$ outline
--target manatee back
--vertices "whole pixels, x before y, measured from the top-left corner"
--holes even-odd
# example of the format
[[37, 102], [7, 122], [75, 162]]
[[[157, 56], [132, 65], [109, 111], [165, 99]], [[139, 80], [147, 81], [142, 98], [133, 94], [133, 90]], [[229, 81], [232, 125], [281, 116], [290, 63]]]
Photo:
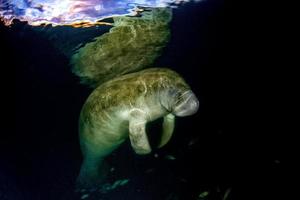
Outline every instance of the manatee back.
[[188, 85], [180, 75], [174, 71], [167, 68], [148, 68], [134, 73], [130, 73], [108, 81], [104, 83], [95, 89], [88, 98], [85, 104], [84, 109], [91, 110], [98, 112], [104, 111], [110, 108], [115, 107], [130, 105], [134, 106], [135, 100], [142, 96], [146, 97], [147, 96], [158, 95], [162, 91], [166, 89], [170, 90], [175, 89], [186, 90], [190, 89]]

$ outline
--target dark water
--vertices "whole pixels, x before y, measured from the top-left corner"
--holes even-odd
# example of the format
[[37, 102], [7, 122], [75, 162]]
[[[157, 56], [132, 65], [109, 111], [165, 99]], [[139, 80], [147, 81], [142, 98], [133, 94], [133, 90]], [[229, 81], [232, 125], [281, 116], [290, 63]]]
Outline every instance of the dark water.
[[[130, 179], [128, 184], [104, 195], [95, 193], [88, 199], [133, 200], [182, 200], [223, 199], [226, 192], [229, 194], [227, 199], [234, 199], [234, 192], [243, 187], [244, 181], [250, 179], [254, 170], [259, 168], [264, 173], [265, 179], [272, 179], [276, 173], [279, 161], [276, 153], [264, 152], [260, 154], [261, 147], [254, 148], [250, 143], [259, 138], [248, 135], [241, 137], [243, 130], [239, 129], [240, 133], [235, 133], [230, 127], [238, 127], [234, 110], [231, 106], [236, 101], [229, 91], [233, 76], [228, 68], [227, 54], [225, 44], [225, 18], [223, 1], [212, 0], [197, 4], [189, 3], [174, 11], [172, 25], [172, 39], [162, 55], [156, 62], [154, 66], [168, 67], [180, 73], [187, 81], [200, 100], [200, 109], [196, 115], [177, 120], [174, 136], [168, 145], [162, 149], [157, 149], [149, 156], [136, 156], [127, 142], [111, 156], [110, 161], [115, 168], [115, 177], [122, 179]], [[73, 190], [73, 184], [78, 173], [82, 159], [77, 138], [77, 121], [81, 107], [92, 90], [79, 84], [79, 80], [71, 73], [69, 62], [70, 51], [82, 42], [86, 42], [109, 29], [109, 27], [82, 29], [48, 27], [44, 30], [32, 29], [24, 23], [17, 22], [10, 29], [1, 25], [1, 57], [2, 105], [4, 122], [1, 128], [0, 151], [0, 199], [19, 200], [39, 200], [81, 199]], [[149, 124], [148, 130], [153, 133], [160, 129], [160, 121]], [[257, 187], [253, 186], [249, 191], [255, 191]]]

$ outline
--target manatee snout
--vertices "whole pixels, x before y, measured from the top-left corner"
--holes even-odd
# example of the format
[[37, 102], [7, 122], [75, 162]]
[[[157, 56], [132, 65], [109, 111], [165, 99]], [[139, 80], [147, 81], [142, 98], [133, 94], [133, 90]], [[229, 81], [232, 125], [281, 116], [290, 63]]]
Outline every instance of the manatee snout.
[[199, 107], [199, 102], [197, 98], [193, 92], [191, 91], [187, 91], [181, 96], [179, 100], [176, 104], [173, 110], [173, 113], [177, 116], [182, 117], [192, 115], [196, 113], [198, 111]]

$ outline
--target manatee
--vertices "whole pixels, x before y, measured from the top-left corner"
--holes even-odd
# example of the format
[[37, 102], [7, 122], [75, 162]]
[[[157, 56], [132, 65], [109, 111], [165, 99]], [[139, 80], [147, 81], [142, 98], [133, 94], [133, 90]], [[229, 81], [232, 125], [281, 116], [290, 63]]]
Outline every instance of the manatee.
[[141, 155], [150, 153], [151, 149], [146, 132], [146, 124], [159, 118], [163, 118], [162, 133], [158, 147], [163, 147], [170, 139], [174, 130], [175, 116], [181, 117], [194, 114], [200, 106], [197, 98], [188, 85], [178, 73], [166, 68], [157, 68], [143, 69], [150, 67], [160, 55], [170, 39], [171, 32], [169, 27], [172, 17], [172, 10], [168, 8], [143, 8], [141, 15], [133, 17], [124, 16], [112, 18], [114, 22], [110, 31], [96, 38], [79, 49], [71, 58], [72, 72], [80, 78], [80, 82], [95, 89], [83, 105], [79, 119], [79, 136], [82, 153], [84, 158], [77, 181], [77, 188], [94, 188], [99, 186], [103, 188], [115, 188], [116, 184], [108, 187], [105, 181], [108, 171], [108, 166], [104, 160], [125, 141], [129, 138], [133, 149], [136, 153]]
[[132, 148], [136, 153], [141, 155], [150, 153], [151, 149], [145, 129], [147, 123], [157, 119], [163, 117], [163, 125], [161, 138], [158, 147], [164, 146], [170, 139], [174, 130], [175, 116], [182, 117], [192, 115], [198, 110], [199, 102], [189, 86], [179, 74], [167, 68], [152, 68], [128, 74], [115, 78], [100, 85], [92, 92], [85, 102], [81, 111], [79, 122], [79, 130], [80, 144], [84, 159], [77, 181], [80, 187], [89, 187], [94, 185], [103, 183], [106, 175], [106, 167], [105, 158], [120, 146], [129, 137]]

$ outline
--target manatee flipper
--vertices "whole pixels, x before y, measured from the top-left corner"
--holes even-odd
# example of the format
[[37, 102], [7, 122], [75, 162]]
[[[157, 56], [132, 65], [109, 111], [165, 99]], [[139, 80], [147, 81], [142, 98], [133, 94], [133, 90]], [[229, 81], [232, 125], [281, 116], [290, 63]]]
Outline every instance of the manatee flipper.
[[131, 144], [131, 145], [136, 153], [139, 154], [147, 154], [151, 152], [151, 148], [149, 142], [146, 132], [146, 125], [147, 121], [144, 112], [138, 110], [134, 110], [131, 114], [132, 116], [129, 122], [129, 136]]
[[159, 143], [158, 148], [160, 148], [167, 144], [168, 142], [171, 138], [174, 131], [175, 123], [175, 116], [171, 113], [165, 116], [164, 115], [163, 124], [163, 130], [161, 138]]

